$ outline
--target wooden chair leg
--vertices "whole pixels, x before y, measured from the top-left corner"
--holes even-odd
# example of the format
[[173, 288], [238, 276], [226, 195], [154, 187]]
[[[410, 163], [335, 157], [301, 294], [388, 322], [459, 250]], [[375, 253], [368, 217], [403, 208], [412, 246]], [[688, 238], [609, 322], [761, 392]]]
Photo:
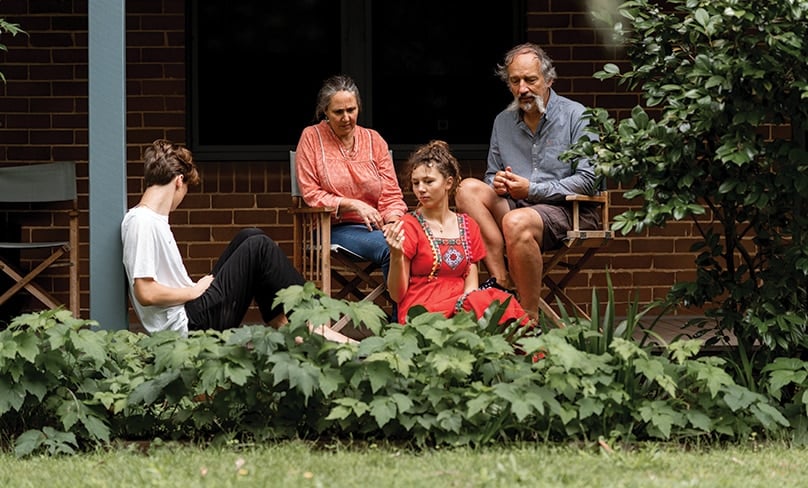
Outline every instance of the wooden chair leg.
[[64, 247], [60, 247], [54, 253], [24, 276], [20, 275], [16, 270], [4, 263], [0, 264], [1, 270], [15, 280], [15, 284], [6, 291], [0, 298], [0, 304], [3, 304], [15, 294], [24, 288], [46, 306], [50, 308], [55, 308], [60, 305], [56, 300], [41, 287], [31, 280], [38, 275], [66, 253], [67, 249]]
[[555, 327], [563, 329], [564, 325], [559, 316], [549, 305], [544, 299], [540, 299], [539, 304], [539, 310], [552, 322]]

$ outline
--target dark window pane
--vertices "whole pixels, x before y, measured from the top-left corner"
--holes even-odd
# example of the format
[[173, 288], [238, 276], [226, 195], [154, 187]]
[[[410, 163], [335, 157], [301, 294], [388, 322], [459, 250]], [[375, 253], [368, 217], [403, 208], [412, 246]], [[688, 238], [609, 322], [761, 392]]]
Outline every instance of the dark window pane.
[[438, 137], [452, 144], [488, 144], [493, 117], [508, 104], [511, 98], [506, 86], [494, 75], [495, 66], [515, 41], [516, 2], [491, 2], [483, 8], [473, 8], [467, 3], [459, 6], [457, 2], [438, 2], [431, 0], [412, 0], [405, 2], [374, 2], [373, 7], [373, 62], [374, 104], [373, 125], [392, 143], [421, 144]]
[[298, 2], [247, 1], [196, 3], [198, 18], [193, 30], [195, 44], [193, 64], [195, 68], [192, 95], [197, 100], [193, 115], [197, 132], [195, 142], [202, 145], [286, 145], [295, 143], [303, 127], [312, 122], [316, 93], [324, 78], [340, 70], [340, 5], [332, 0], [307, 0]]
[[368, 0], [308, 0], [289, 2], [250, 0], [222, 2], [191, 0], [187, 2], [189, 18], [189, 143], [198, 159], [286, 159], [288, 149], [295, 145], [303, 128], [312, 123], [317, 91], [325, 78], [338, 72], [353, 75], [361, 91], [363, 102], [359, 123], [379, 130], [395, 150], [405, 150], [434, 138], [447, 139], [455, 151], [470, 150], [483, 157], [488, 144], [492, 119], [511, 99], [506, 88], [492, 73], [506, 50], [523, 37], [524, 0], [493, 1], [483, 8], [473, 9], [465, 2], [420, 0], [372, 2]]

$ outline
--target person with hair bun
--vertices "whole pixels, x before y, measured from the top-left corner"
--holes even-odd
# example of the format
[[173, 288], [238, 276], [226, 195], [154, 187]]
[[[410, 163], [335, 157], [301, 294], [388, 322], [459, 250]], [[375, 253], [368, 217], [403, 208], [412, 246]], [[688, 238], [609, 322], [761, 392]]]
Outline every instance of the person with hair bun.
[[435, 140], [414, 150], [407, 162], [406, 173], [418, 202], [417, 208], [383, 231], [391, 253], [390, 271], [387, 282], [390, 295], [398, 304], [398, 322], [404, 324], [409, 310], [416, 305], [422, 305], [430, 312], [439, 312], [449, 317], [462, 310], [473, 312], [479, 317], [495, 300], [504, 303], [510, 299], [500, 324], [516, 321], [524, 325], [528, 324], [528, 316], [515, 299], [506, 291], [496, 287], [480, 286], [478, 274], [478, 264], [485, 256], [486, 251], [477, 223], [466, 214], [453, 212], [449, 203], [461, 180], [459, 164], [445, 141]]
[[[132, 305], [144, 328], [150, 334], [165, 330], [173, 330], [186, 337], [190, 330], [216, 329], [221, 330], [240, 326], [251, 303], [255, 301], [266, 324], [276, 328], [288, 322], [281, 306], [272, 307], [278, 291], [293, 285], [302, 285], [306, 282], [276, 242], [259, 229], [249, 228], [239, 231], [219, 258], [211, 272], [194, 281], [188, 274], [169, 223], [169, 214], [177, 208], [187, 194], [189, 186], [199, 185], [200, 178], [190, 150], [165, 139], [158, 139], [144, 150], [144, 178], [145, 190], [138, 204], [126, 212], [121, 225], [124, 263]], [[309, 327], [327, 339], [339, 342], [355, 342], [327, 326]]]

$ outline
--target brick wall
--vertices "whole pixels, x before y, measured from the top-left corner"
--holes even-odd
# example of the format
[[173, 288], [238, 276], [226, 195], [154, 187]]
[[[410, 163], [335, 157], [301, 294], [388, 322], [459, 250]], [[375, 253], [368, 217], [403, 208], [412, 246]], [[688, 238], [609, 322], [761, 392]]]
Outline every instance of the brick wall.
[[[78, 160], [81, 219], [81, 306], [85, 315], [89, 305], [88, 192], [87, 1], [1, 0], [0, 17], [21, 25], [31, 36], [3, 36], [0, 41], [9, 47], [8, 53], [0, 53], [0, 69], [9, 81], [0, 87], [0, 164], [65, 160]], [[134, 204], [142, 191], [141, 149], [155, 138], [164, 137], [181, 143], [185, 141], [184, 1], [177, 0], [127, 0], [127, 73], [128, 203]], [[248, 225], [263, 228], [291, 254], [291, 220], [285, 211], [290, 202], [288, 167], [276, 162], [204, 162], [200, 167], [203, 184], [190, 192], [179, 209], [170, 218], [191, 276], [196, 277], [210, 270], [215, 259], [238, 229]], [[622, 60], [619, 48], [608, 44], [608, 36], [591, 25], [587, 2], [580, 0], [529, 0], [526, 25], [528, 40], [541, 44], [555, 60], [559, 77], [554, 89], [589, 106], [605, 107], [620, 118], [641, 101], [637, 94], [626, 93], [612, 82], [601, 82], [591, 77], [605, 62]], [[642, 303], [663, 296], [673, 282], [693, 277], [693, 256], [687, 251], [694, 238], [691, 224], [675, 223], [640, 235], [615, 239], [608, 250], [594, 258], [590, 268], [582, 272], [570, 287], [571, 295], [589, 304], [593, 286], [605, 300], [606, 269], [610, 269], [621, 314], [634, 291]], [[612, 188], [613, 216], [631, 208], [619, 188]], [[481, 176], [484, 161], [461, 161], [468, 176]], [[65, 281], [55, 278], [51, 286], [66, 299]], [[253, 310], [247, 320], [259, 320]]]

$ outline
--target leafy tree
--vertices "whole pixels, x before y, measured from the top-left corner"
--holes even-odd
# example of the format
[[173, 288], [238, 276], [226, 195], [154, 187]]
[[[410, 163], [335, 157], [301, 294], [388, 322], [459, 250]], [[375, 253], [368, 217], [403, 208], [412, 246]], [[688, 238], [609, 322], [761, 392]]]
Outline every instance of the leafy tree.
[[600, 135], [600, 142], [578, 144], [569, 154], [597, 157], [600, 173], [623, 184], [626, 199], [639, 199], [639, 207], [615, 217], [615, 230], [627, 234], [675, 220], [691, 219], [702, 239], [692, 247], [697, 253], [695, 282], [675, 284], [668, 297], [676, 304], [704, 307], [714, 329], [720, 333], [730, 331], [737, 337], [741, 370], [748, 385], [753, 385], [753, 347], [764, 346], [757, 359], [766, 363], [771, 356], [804, 351], [808, 343], [808, 218], [804, 196], [808, 193], [808, 155], [805, 144], [808, 116], [808, 1], [728, 0], [672, 0], [665, 2], [638, 0], [622, 2], [614, 12], [595, 14], [608, 22], [624, 45], [631, 67], [623, 72], [616, 64], [608, 64], [594, 77], [618, 82], [642, 93], [647, 108], [635, 107], [628, 118], [617, 122], [603, 109], [591, 109], [591, 129]]

